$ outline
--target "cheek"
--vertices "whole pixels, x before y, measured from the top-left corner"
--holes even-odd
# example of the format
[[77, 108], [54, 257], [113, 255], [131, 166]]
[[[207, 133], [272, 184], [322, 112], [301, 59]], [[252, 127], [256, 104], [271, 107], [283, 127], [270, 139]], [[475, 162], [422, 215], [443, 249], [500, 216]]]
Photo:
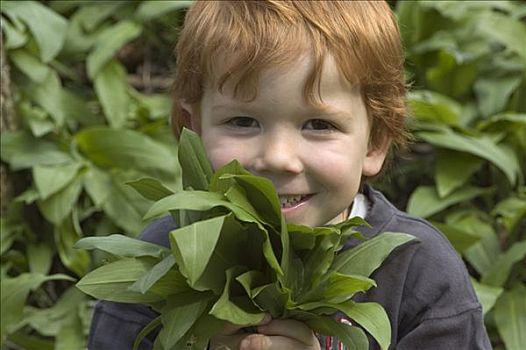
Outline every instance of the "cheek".
[[216, 140], [209, 140], [207, 143], [205, 140], [205, 146], [207, 153], [209, 159], [212, 164], [213, 169], [216, 170], [227, 164], [235, 159], [239, 161], [246, 168], [251, 155], [246, 153], [246, 147], [239, 147], [232, 143], [217, 142]]
[[344, 191], [348, 187], [355, 187], [358, 182], [360, 181], [363, 162], [363, 159], [357, 155], [347, 151], [346, 153], [342, 152], [327, 154], [319, 153], [319, 156], [310, 158], [311, 171], [316, 174], [318, 180], [324, 183], [326, 187], [335, 188], [340, 188]]

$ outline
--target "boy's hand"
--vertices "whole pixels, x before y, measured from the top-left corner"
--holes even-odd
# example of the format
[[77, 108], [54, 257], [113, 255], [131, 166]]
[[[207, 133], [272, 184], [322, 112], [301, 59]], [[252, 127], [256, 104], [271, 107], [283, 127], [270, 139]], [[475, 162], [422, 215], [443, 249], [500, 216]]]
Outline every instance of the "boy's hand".
[[273, 320], [267, 316], [257, 327], [258, 333], [252, 334], [243, 333], [240, 326], [232, 325], [228, 325], [222, 334], [212, 338], [210, 345], [211, 350], [278, 350], [290, 349], [307, 350], [320, 350], [320, 346], [318, 340], [311, 329], [302, 322], [290, 319], [286, 320], [277, 319]]

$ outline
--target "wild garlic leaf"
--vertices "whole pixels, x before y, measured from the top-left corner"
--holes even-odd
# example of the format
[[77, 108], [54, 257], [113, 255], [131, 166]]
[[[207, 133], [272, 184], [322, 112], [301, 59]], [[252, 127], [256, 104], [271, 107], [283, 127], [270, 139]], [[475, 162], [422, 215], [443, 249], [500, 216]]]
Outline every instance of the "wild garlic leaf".
[[170, 239], [172, 250], [181, 272], [188, 279], [188, 283], [195, 289], [196, 283], [203, 274], [205, 269], [209, 262], [220, 237], [221, 232], [226, 216], [222, 216], [198, 222], [191, 225], [180, 228], [170, 232]]
[[394, 249], [410, 241], [417, 240], [413, 236], [403, 233], [385, 232], [363, 242], [356, 246], [337, 255], [331, 269], [343, 274], [354, 275], [370, 276], [382, 263]]
[[246, 192], [247, 197], [250, 201], [261, 217], [272, 225], [278, 227], [280, 226], [282, 217], [281, 212], [281, 206], [275, 189], [271, 181], [265, 178], [253, 176], [254, 175], [235, 175], [234, 177], [237, 182]]
[[179, 162], [183, 170], [182, 174], [183, 188], [186, 189], [190, 187], [196, 190], [207, 190], [211, 179], [213, 175], [212, 167], [208, 159], [203, 145], [198, 135], [191, 131], [185, 128], [182, 132], [179, 140], [178, 151]]
[[145, 198], [154, 201], [158, 201], [165, 197], [170, 195], [174, 193], [174, 192], [165, 186], [158, 180], [153, 178], [148, 177], [144, 177], [134, 181], [125, 182], [129, 185]]
[[183, 210], [202, 211], [206, 211], [219, 206], [228, 207], [229, 203], [224, 198], [224, 196], [218, 193], [205, 191], [195, 190], [197, 191], [181, 191], [165, 197], [154, 203], [147, 212], [143, 218], [146, 220], [163, 215], [171, 211], [185, 209]]
[[[152, 286], [169, 272], [175, 264], [175, 259], [173, 255], [169, 255], [151, 268], [146, 274], [141, 277], [133, 284], [128, 288], [128, 290], [145, 294]], [[179, 272], [180, 278], [171, 275], [171, 278], [175, 280], [180, 279], [184, 285], [185, 283], [185, 279]]]
[[205, 293], [194, 293], [179, 294], [168, 299], [166, 305], [161, 311], [161, 316], [163, 327], [158, 336], [164, 349], [175, 349], [175, 345], [194, 324], [205, 311], [212, 295]]
[[321, 334], [331, 336], [336, 336], [348, 349], [359, 350], [369, 350], [369, 345], [368, 338], [363, 330], [357, 327], [342, 323], [329, 317], [314, 317], [306, 321], [306, 324], [315, 331]]
[[278, 318], [283, 317], [286, 310], [287, 301], [290, 299], [290, 295], [288, 293], [278, 286], [278, 282], [274, 282], [256, 288], [252, 290], [253, 300], [256, 305], [261, 309], [269, 312], [273, 318]]
[[391, 329], [389, 319], [383, 307], [379, 303], [369, 302], [358, 303], [351, 301], [344, 302], [346, 303], [337, 304], [338, 309], [343, 312], [354, 321], [364, 328], [377, 341], [380, 346], [381, 350], [387, 350], [390, 344], [391, 338]]
[[133, 303], [150, 303], [162, 301], [164, 297], [151, 293], [144, 294], [137, 292], [129, 291], [128, 287], [153, 267], [158, 260], [150, 257], [144, 257], [142, 258], [124, 258], [100, 267], [84, 276], [76, 285], [81, 291], [95, 298], [100, 299], [118, 302]]
[[160, 258], [170, 253], [169, 249], [165, 247], [156, 244], [133, 238], [120, 234], [111, 234], [113, 235], [97, 237], [96, 236], [83, 238], [79, 240], [75, 243], [74, 248], [90, 250], [96, 249], [104, 251], [117, 256], [126, 257], [132, 257], [149, 256], [157, 258]]
[[213, 306], [209, 313], [219, 319], [220, 319], [239, 325], [253, 325], [257, 324], [263, 320], [265, 313], [258, 310], [257, 312], [254, 306], [252, 312], [246, 311], [246, 309], [235, 303], [231, 295], [231, 291], [233, 288], [232, 284], [236, 282], [235, 278], [246, 271], [246, 268], [239, 266], [234, 266], [226, 270], [226, 282], [221, 296]]

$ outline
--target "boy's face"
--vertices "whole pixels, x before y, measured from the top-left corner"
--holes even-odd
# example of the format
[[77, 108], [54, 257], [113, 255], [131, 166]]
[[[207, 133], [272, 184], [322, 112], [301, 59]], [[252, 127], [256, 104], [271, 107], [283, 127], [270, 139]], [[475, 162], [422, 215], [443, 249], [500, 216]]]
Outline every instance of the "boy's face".
[[216, 169], [235, 159], [254, 174], [270, 179], [275, 186], [282, 202], [282, 210], [287, 222], [315, 226], [343, 221], [347, 211], [358, 190], [362, 176], [373, 176], [379, 172], [386, 155], [386, 149], [369, 149], [369, 126], [367, 113], [358, 88], [353, 88], [339, 72], [333, 58], [329, 55], [325, 60], [321, 77], [321, 94], [324, 109], [315, 108], [305, 101], [303, 91], [312, 63], [311, 58], [306, 55], [292, 65], [262, 71], [257, 89], [257, 97], [249, 102], [233, 98], [232, 87], [226, 84], [221, 94], [216, 87], [206, 87], [199, 107], [200, 113], [194, 113], [191, 107], [183, 106], [192, 116], [192, 126], [200, 133], [213, 166]]

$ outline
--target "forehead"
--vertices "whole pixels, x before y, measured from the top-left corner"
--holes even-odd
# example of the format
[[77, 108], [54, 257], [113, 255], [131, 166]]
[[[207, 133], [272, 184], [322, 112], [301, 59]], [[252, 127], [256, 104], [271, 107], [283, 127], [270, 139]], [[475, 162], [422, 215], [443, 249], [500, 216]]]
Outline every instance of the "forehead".
[[225, 58], [227, 54], [223, 54], [210, 67], [209, 79], [205, 82], [205, 89], [219, 92], [234, 98], [248, 102], [254, 99], [260, 94], [271, 95], [276, 83], [284, 86], [290, 90], [298, 91], [298, 86], [301, 86], [301, 94], [297, 98], [304, 100], [313, 107], [320, 109], [325, 108], [323, 101], [323, 95], [330, 95], [336, 92], [347, 91], [352, 94], [359, 93], [360, 88], [355, 79], [351, 80], [347, 78], [348, 74], [343, 73], [334, 56], [328, 52], [319, 58], [311, 51], [305, 50], [298, 54], [280, 62], [259, 67], [249, 68], [239, 71], [233, 71], [231, 66]]

